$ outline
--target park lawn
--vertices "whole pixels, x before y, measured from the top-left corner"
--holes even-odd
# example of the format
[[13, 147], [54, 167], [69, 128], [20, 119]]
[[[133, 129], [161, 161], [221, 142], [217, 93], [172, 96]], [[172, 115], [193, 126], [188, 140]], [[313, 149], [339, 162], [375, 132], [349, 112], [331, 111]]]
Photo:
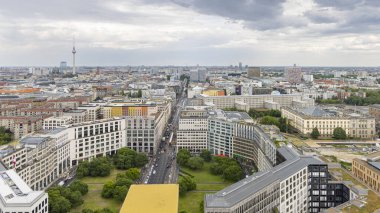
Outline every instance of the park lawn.
[[88, 193], [84, 196], [83, 195], [84, 202], [82, 205], [72, 209], [71, 212], [76, 213], [76, 212], [81, 213], [82, 209], [86, 209], [86, 208], [95, 210], [97, 209], [108, 208], [112, 210], [112, 211], [116, 213], [120, 210], [122, 203], [119, 202], [114, 199], [106, 199], [101, 197], [101, 193], [103, 186], [106, 182], [115, 180], [117, 173], [121, 173], [126, 171], [122, 170], [113, 169], [110, 175], [106, 177], [87, 177], [80, 179], [82, 181], [87, 184], [88, 184], [88, 189], [89, 189]]
[[208, 193], [207, 192], [203, 192], [192, 191], [188, 192], [187, 192], [185, 196], [180, 196], [179, 199], [179, 212], [184, 211], [185, 211], [188, 213], [201, 213], [200, 208], [199, 206], [201, 201], [204, 199], [204, 195]]
[[380, 208], [380, 197], [375, 193], [371, 190], [368, 191], [368, 196], [366, 201], [367, 203], [364, 207], [360, 208], [357, 207], [352, 205], [343, 209], [343, 212], [346, 213], [372, 213], [376, 210]]
[[204, 199], [204, 194], [212, 194], [223, 189], [228, 186], [232, 184], [232, 182], [226, 181], [220, 176], [217, 176], [210, 173], [209, 170], [211, 163], [205, 161], [204, 167], [200, 170], [191, 170], [191, 169], [183, 167], [180, 169], [194, 176], [194, 180], [196, 181], [197, 185], [196, 190], [188, 192], [183, 196], [179, 197], [179, 211], [185, 211], [188, 213], [196, 213], [200, 212], [199, 206], [201, 201]]
[[183, 167], [180, 169], [188, 173], [189, 173], [194, 176], [194, 180], [198, 183], [229, 183], [225, 181], [224, 180], [221, 176], [212, 175], [209, 171], [209, 170], [211, 163], [205, 161], [204, 166], [201, 170], [192, 170], [188, 168]]

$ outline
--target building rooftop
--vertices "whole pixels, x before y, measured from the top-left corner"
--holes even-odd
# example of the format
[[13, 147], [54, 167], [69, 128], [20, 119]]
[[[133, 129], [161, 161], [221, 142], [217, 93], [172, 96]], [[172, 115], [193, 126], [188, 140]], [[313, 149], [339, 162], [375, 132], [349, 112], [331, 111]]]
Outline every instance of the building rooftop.
[[279, 148], [279, 152], [284, 154], [286, 161], [276, 166], [270, 170], [266, 171], [258, 172], [253, 175], [246, 178], [214, 194], [207, 194], [205, 198], [205, 205], [210, 208], [230, 207], [252, 195], [258, 192], [271, 184], [278, 183], [305, 167], [311, 164], [323, 164], [323, 162], [318, 159], [311, 156], [300, 156], [294, 151], [290, 148], [286, 146]]
[[380, 170], [380, 162], [376, 162], [368, 161], [368, 165], [369, 164], [379, 170]]
[[127, 195], [120, 211], [120, 213], [140, 213], [144, 212], [165, 213], [178, 213], [178, 208], [179, 184], [144, 184], [142, 185], [131, 185]]
[[225, 113], [228, 119], [235, 121], [246, 120], [252, 120], [252, 119], [246, 112], [230, 111], [225, 111]]
[[44, 142], [50, 138], [46, 137], [40, 137], [28, 136], [24, 138], [19, 141], [23, 144], [28, 145], [38, 145]]
[[2, 202], [6, 205], [16, 205], [14, 204], [23, 205], [31, 205], [35, 200], [46, 194], [42, 191], [33, 191], [21, 178], [14, 170], [8, 170], [6, 171], [0, 171], [0, 189], [1, 187], [0, 194], [0, 202]]

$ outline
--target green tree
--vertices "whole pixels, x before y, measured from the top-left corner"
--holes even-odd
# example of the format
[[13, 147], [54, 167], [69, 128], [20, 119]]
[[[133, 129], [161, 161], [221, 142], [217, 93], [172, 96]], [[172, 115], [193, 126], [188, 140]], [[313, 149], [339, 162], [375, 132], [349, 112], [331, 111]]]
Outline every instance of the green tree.
[[116, 186], [114, 190], [114, 192], [113, 197], [117, 200], [121, 202], [124, 201], [125, 198], [128, 192], [129, 188], [128, 186]]
[[280, 117], [279, 120], [279, 124], [280, 122], [279, 126], [278, 126], [281, 132], [285, 132], [285, 133], [289, 132], [289, 125], [287, 119], [285, 118]]
[[90, 176], [95, 177], [97, 176], [104, 177], [109, 175], [111, 171], [112, 165], [109, 159], [105, 157], [100, 157], [98, 158], [92, 159], [88, 165], [89, 175]]
[[146, 154], [144, 153], [137, 153], [135, 157], [134, 164], [134, 166], [140, 168], [144, 166], [148, 163], [148, 158]]
[[69, 212], [72, 206], [69, 200], [65, 198], [65, 197], [61, 195], [61, 190], [60, 192], [61, 187], [53, 187], [48, 190], [49, 204], [49, 212], [56, 213], [64, 213]]
[[102, 208], [104, 209], [98, 209], [93, 212], [95, 213], [113, 213], [111, 209], [107, 208]]
[[242, 169], [238, 166], [234, 165], [235, 166], [230, 166], [226, 169], [225, 169], [223, 173], [223, 177], [227, 180], [236, 182], [237, 181], [241, 179], [243, 175], [243, 173]]
[[108, 182], [103, 185], [102, 193], [101, 191], [101, 196], [104, 198], [109, 198], [113, 197], [114, 190], [116, 186], [115, 183], [116, 182], [110, 181]]
[[186, 166], [188, 161], [191, 156], [190, 152], [186, 149], [182, 149], [178, 151], [177, 156], [177, 163], [181, 166]]
[[191, 157], [188, 159], [187, 166], [190, 168], [194, 170], [201, 169], [203, 167], [204, 163], [204, 162], [203, 158], [199, 157]]
[[199, 204], [199, 208], [200, 212], [204, 212], [204, 201], [203, 198]]
[[179, 192], [180, 196], [184, 196], [186, 194], [187, 190], [187, 184], [181, 177], [178, 183], [179, 185]]
[[205, 149], [206, 150], [202, 150], [200, 154], [200, 157], [203, 158], [204, 161], [206, 162], [210, 162], [212, 159], [212, 155], [210, 151]]
[[91, 209], [89, 209], [85, 208], [87, 209], [82, 209], [82, 213], [93, 213], [95, 212]]
[[223, 174], [223, 167], [217, 163], [212, 163], [210, 166], [210, 170], [211, 174], [215, 175], [219, 175]]
[[114, 165], [119, 169], [127, 169], [137, 167], [141, 167], [145, 165], [148, 161], [148, 160], [147, 156], [143, 153], [138, 153], [135, 151], [125, 147], [120, 149], [119, 149], [116, 154], [113, 158]]
[[143, 90], [139, 89], [137, 94], [137, 98], [141, 98], [142, 96], [142, 91]]
[[280, 126], [280, 122], [275, 117], [269, 116], [265, 116], [261, 118], [260, 123], [260, 124], [267, 125], [271, 125]]
[[88, 190], [88, 186], [87, 184], [82, 182], [78, 180], [77, 180], [73, 182], [72, 182], [69, 187], [72, 191], [78, 191], [83, 195], [87, 194]]
[[167, 75], [166, 77], [167, 81], [170, 81], [171, 75]]
[[10, 130], [5, 128], [6, 127], [0, 127], [0, 145], [2, 145], [7, 144], [13, 140], [13, 134]]
[[313, 139], [318, 139], [318, 138], [320, 135], [320, 133], [317, 127], [314, 127], [311, 133], [312, 134], [310, 134]]
[[133, 181], [138, 179], [140, 176], [140, 170], [136, 168], [131, 168], [127, 170], [126, 173], [125, 172], [127, 178], [133, 180]]
[[333, 138], [340, 140], [345, 140], [347, 137], [345, 130], [340, 127], [338, 127], [334, 129], [333, 134]]
[[56, 196], [58, 197], [50, 198], [49, 196], [49, 212], [54, 213], [65, 213], [69, 212], [71, 208], [71, 204], [69, 200], [62, 196]]
[[62, 196], [66, 198], [70, 202], [72, 207], [76, 207], [84, 203], [81, 192], [77, 191], [71, 191], [70, 188], [62, 188], [61, 191]]
[[78, 178], [82, 178], [89, 175], [89, 169], [88, 171], [89, 162], [87, 161], [83, 161], [85, 162], [81, 162], [78, 166], [76, 173], [76, 174]]

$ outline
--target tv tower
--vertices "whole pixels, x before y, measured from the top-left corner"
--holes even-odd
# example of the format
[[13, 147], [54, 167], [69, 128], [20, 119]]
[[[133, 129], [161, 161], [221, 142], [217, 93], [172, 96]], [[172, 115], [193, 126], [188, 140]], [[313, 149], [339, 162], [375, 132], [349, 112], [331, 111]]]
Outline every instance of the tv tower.
[[76, 52], [75, 45], [75, 38], [73, 38], [73, 47], [72, 51], [73, 57], [73, 75], [77, 74], [76, 73], [75, 57]]

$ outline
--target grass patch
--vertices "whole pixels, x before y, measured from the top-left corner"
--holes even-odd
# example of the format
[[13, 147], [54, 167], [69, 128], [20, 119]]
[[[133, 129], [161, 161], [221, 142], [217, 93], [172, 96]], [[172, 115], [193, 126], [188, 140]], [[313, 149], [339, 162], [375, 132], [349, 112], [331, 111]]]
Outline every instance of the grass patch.
[[341, 173], [342, 180], [347, 181], [351, 181], [353, 184], [358, 185], [364, 188], [368, 188], [355, 179], [345, 171], [343, 169], [337, 168], [333, 168], [328, 170]]
[[188, 192], [187, 192], [185, 196], [183, 196], [179, 197], [179, 211], [185, 211], [188, 213], [201, 213], [199, 206], [201, 201], [204, 199], [204, 195], [208, 193], [207, 192], [203, 192], [192, 191]]
[[204, 163], [204, 167], [200, 170], [193, 170], [184, 167], [180, 169], [184, 171], [187, 173], [191, 174], [194, 178], [194, 180], [198, 183], [229, 183], [225, 181], [224, 180], [221, 176], [212, 175], [209, 171], [209, 170], [211, 163], [207, 162], [208, 163]]
[[85, 177], [81, 179], [80, 180], [87, 184], [89, 189], [88, 193], [84, 196], [83, 195], [84, 202], [82, 205], [72, 209], [71, 212], [75, 213], [78, 212], [78, 213], [82, 211], [82, 209], [91, 209], [95, 210], [97, 209], [108, 208], [112, 210], [112, 211], [116, 213], [120, 210], [122, 203], [119, 202], [114, 199], [110, 198], [111, 199], [106, 199], [101, 197], [101, 193], [104, 183], [115, 180], [117, 174], [119, 173], [126, 172], [123, 170], [119, 170], [113, 169], [110, 175], [106, 177]]
[[[214, 193], [211, 191], [218, 191], [228, 186], [233, 183], [224, 180], [221, 176], [217, 176], [210, 173], [209, 170], [211, 163], [205, 161], [204, 166], [201, 170], [192, 170], [188, 168], [180, 168], [186, 173], [192, 175], [197, 184], [196, 190], [188, 192], [184, 196], [180, 196], [179, 201], [179, 211], [185, 211], [188, 213], [196, 213], [200, 212], [199, 206], [201, 201], [204, 199], [204, 195]], [[202, 190], [207, 191], [211, 192], [203, 192]], [[200, 189], [202, 191], [196, 191]]]
[[285, 136], [290, 143], [299, 148], [305, 147], [309, 147], [308, 146], [304, 141], [293, 135], [287, 134]]
[[368, 192], [368, 196], [366, 201], [367, 203], [364, 207], [360, 208], [357, 207], [352, 205], [343, 209], [343, 212], [346, 213], [371, 213], [380, 208], [380, 198], [377, 194], [370, 190]]

